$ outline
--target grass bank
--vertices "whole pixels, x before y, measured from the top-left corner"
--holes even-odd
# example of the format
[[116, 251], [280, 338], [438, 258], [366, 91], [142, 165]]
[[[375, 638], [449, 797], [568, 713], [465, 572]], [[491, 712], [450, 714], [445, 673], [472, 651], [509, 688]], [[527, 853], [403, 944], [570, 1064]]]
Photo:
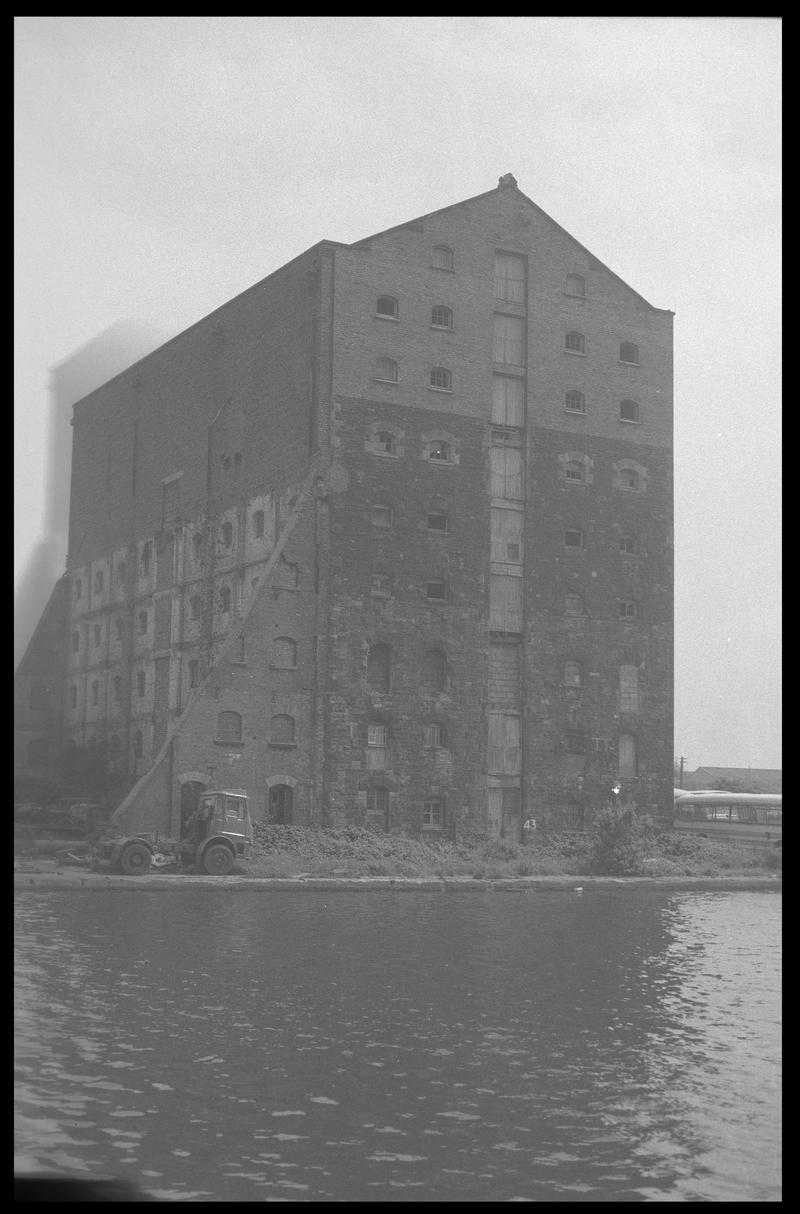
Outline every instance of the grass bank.
[[706, 877], [759, 876], [781, 870], [780, 853], [652, 829], [637, 838], [636, 845], [615, 853], [605, 838], [568, 832], [561, 834], [539, 832], [525, 845], [475, 834], [459, 842], [417, 840], [398, 835], [380, 834], [358, 827], [320, 830], [255, 824], [254, 857], [247, 865], [247, 873], [255, 877], [287, 877], [301, 875], [316, 877], [467, 877], [486, 879], [533, 876], [591, 876], [618, 875], [660, 877]]

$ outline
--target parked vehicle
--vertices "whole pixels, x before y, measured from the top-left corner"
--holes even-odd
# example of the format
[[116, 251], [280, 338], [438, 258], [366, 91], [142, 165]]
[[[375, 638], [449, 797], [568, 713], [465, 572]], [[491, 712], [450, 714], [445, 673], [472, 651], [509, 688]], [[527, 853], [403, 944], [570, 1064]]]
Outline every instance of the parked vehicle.
[[146, 832], [127, 835], [114, 834], [113, 827], [95, 843], [90, 864], [95, 870], [107, 864], [126, 875], [141, 875], [153, 868], [181, 867], [194, 868], [211, 875], [226, 875], [231, 871], [236, 861], [249, 859], [252, 855], [253, 835], [246, 791], [238, 790], [209, 790], [201, 795], [197, 809], [187, 822], [184, 836], [177, 840], [155, 833]]
[[673, 826], [675, 830], [692, 833], [708, 838], [742, 842], [750, 846], [780, 847], [782, 842], [782, 795], [736, 793], [709, 790], [687, 791], [675, 789]]

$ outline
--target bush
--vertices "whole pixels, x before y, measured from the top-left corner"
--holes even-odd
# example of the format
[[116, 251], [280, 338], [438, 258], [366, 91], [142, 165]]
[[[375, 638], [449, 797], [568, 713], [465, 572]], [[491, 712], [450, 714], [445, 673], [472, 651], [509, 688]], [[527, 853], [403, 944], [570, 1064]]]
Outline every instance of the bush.
[[591, 849], [590, 856], [591, 872], [598, 875], [640, 875], [646, 871], [645, 861], [649, 844], [653, 833], [650, 818], [637, 816], [634, 805], [611, 805], [594, 815], [591, 836]]

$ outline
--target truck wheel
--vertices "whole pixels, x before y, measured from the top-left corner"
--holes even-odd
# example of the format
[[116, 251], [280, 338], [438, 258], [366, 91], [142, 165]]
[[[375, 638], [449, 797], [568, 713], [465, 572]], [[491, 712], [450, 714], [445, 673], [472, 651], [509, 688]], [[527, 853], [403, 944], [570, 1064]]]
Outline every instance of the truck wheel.
[[145, 873], [150, 869], [151, 861], [151, 853], [145, 845], [140, 843], [132, 843], [125, 847], [119, 858], [119, 867], [125, 875], [140, 875]]
[[227, 875], [233, 866], [234, 860], [233, 854], [229, 848], [221, 843], [209, 847], [205, 852], [202, 858], [202, 865], [206, 873], [210, 875]]

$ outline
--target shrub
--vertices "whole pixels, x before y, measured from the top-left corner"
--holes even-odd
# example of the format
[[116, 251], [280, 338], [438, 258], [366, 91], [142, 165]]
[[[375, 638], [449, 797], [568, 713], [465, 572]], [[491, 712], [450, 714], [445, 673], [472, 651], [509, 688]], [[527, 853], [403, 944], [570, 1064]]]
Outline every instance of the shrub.
[[644, 872], [648, 844], [652, 836], [652, 824], [649, 818], [636, 815], [635, 805], [611, 805], [594, 814], [591, 836], [591, 848], [590, 859], [592, 872], [599, 875], [638, 875]]

